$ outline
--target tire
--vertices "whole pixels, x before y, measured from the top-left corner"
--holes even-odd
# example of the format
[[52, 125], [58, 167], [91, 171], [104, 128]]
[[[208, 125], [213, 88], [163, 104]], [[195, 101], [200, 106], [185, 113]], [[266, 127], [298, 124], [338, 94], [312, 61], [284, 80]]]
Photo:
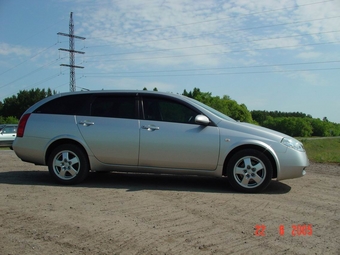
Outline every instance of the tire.
[[60, 183], [68, 185], [76, 184], [81, 182], [88, 176], [89, 170], [89, 165], [87, 157], [85, 153], [78, 146], [71, 144], [66, 144], [56, 147], [49, 156], [48, 163], [49, 172], [54, 179]]
[[232, 156], [227, 165], [227, 174], [230, 185], [235, 189], [242, 192], [250, 193], [254, 193], [262, 191], [268, 186], [272, 178], [273, 174], [273, 167], [271, 162], [266, 155], [259, 151], [254, 149], [246, 149], [238, 152]]

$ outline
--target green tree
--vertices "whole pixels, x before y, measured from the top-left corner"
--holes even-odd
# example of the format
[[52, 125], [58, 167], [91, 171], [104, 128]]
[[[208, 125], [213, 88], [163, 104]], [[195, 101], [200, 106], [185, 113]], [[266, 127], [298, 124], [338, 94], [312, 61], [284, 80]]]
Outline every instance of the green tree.
[[21, 115], [31, 106], [42, 99], [58, 92], [55, 91], [51, 92], [51, 88], [46, 91], [43, 89], [35, 88], [37, 89], [25, 90], [20, 91], [17, 94], [7, 98], [5, 98], [0, 109], [0, 116], [7, 117], [12, 116], [18, 119], [20, 119]]
[[229, 96], [225, 95], [221, 98], [218, 96], [212, 96], [212, 93], [208, 92], [201, 92], [199, 88], [194, 88], [192, 92], [188, 92], [184, 89], [183, 95], [197, 100], [219, 111], [236, 120], [244, 122], [248, 122], [252, 123], [253, 122], [251, 114], [247, 108], [244, 104], [239, 105], [236, 101], [231, 99]]
[[299, 112], [289, 112], [271, 111], [267, 111], [253, 110], [251, 112], [253, 120], [262, 125], [263, 123], [269, 115], [270, 116], [275, 118], [284, 117], [295, 117], [306, 118], [304, 117], [312, 118], [312, 116]]
[[327, 128], [325, 124], [326, 124], [325, 122], [320, 120], [321, 119], [312, 119], [310, 122], [313, 129], [313, 136], [319, 136], [324, 137], [322, 136], [327, 136]]
[[19, 120], [15, 117], [11, 116], [7, 117], [4, 117], [0, 116], [0, 124], [15, 124], [19, 123]]
[[313, 128], [308, 118], [292, 117], [275, 117], [268, 116], [264, 122], [263, 121], [263, 126], [277, 131], [281, 132], [290, 136], [296, 136], [307, 137], [311, 136], [313, 132]]

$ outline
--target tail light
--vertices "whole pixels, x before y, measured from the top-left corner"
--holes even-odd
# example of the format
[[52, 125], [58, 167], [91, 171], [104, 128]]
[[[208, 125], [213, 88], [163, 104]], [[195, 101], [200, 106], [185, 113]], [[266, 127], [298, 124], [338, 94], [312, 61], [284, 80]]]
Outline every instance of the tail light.
[[26, 125], [27, 122], [29, 117], [30, 117], [30, 114], [26, 114], [22, 116], [19, 122], [19, 124], [17, 130], [17, 137], [23, 137]]

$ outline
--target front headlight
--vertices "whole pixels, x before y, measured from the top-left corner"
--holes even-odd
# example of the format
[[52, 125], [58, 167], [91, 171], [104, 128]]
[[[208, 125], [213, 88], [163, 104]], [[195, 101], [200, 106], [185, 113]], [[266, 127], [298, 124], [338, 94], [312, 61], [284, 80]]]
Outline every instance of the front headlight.
[[302, 144], [298, 141], [294, 139], [290, 138], [283, 138], [281, 142], [284, 145], [290, 148], [294, 149], [298, 151], [305, 152], [305, 150]]

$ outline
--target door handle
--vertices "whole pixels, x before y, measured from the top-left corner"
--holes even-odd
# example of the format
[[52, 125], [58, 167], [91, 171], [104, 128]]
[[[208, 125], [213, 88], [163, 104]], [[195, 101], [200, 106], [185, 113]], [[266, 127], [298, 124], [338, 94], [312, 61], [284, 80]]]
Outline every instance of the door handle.
[[94, 122], [89, 121], [85, 120], [83, 121], [81, 121], [78, 123], [84, 126], [87, 126], [94, 125]]
[[149, 131], [153, 131], [161, 129], [160, 128], [156, 126], [150, 125], [146, 125], [148, 126], [142, 126], [142, 128], [148, 130]]

